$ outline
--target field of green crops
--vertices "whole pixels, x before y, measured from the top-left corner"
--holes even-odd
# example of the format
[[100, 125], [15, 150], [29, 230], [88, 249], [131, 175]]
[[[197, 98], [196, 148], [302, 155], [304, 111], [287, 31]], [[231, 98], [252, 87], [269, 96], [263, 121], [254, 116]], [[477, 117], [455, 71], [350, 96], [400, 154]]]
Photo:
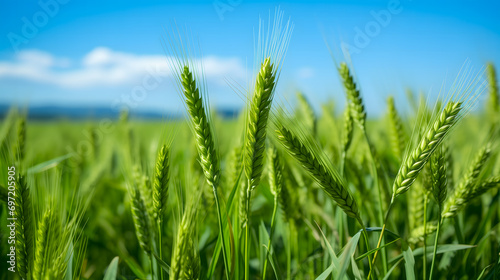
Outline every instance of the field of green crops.
[[252, 88], [248, 93], [247, 107], [232, 119], [224, 119], [211, 110], [196, 64], [181, 57], [170, 63], [175, 67], [181, 95], [186, 107], [186, 118], [181, 120], [145, 121], [131, 119], [125, 111], [119, 119], [84, 121], [37, 121], [26, 118], [25, 112], [14, 109], [2, 120], [0, 135], [1, 166], [0, 173], [1, 279], [358, 279], [498, 279], [500, 275], [500, 225], [499, 96], [494, 67], [490, 65], [473, 80], [461, 75], [454, 86], [435, 103], [410, 91], [405, 99], [388, 98], [384, 113], [378, 116], [366, 115], [363, 96], [348, 64], [334, 65], [344, 86], [345, 100], [335, 100], [346, 105], [340, 112], [333, 104], [323, 103], [320, 111], [312, 108], [305, 93], [299, 93], [294, 101], [281, 103], [275, 90], [287, 37], [286, 31], [278, 44], [264, 47]]

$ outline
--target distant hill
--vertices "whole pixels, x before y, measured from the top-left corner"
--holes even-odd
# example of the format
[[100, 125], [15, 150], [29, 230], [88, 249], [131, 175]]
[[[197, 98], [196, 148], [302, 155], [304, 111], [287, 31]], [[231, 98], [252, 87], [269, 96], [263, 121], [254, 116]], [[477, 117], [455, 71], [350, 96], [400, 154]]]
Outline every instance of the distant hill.
[[[44, 106], [31, 106], [28, 108], [28, 118], [38, 120], [69, 119], [95, 119], [110, 118], [115, 119], [119, 117], [120, 112], [109, 107], [101, 106], [89, 107], [91, 106], [61, 106], [48, 105]], [[178, 119], [183, 117], [182, 114], [167, 112], [162, 112], [158, 110], [131, 110], [129, 116], [136, 119]], [[232, 118], [237, 116], [240, 110], [234, 109], [223, 108], [221, 109], [217, 109], [217, 114], [224, 118]], [[3, 118], [8, 112], [11, 106], [6, 104], [0, 104], [0, 117]]]

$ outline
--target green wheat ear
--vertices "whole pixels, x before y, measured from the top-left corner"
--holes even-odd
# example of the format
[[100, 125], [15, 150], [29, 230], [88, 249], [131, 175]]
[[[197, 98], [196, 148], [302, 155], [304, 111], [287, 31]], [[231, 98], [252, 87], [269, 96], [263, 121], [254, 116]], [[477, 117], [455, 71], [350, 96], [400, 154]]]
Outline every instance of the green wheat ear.
[[317, 119], [314, 110], [312, 106], [308, 100], [305, 95], [300, 92], [297, 92], [297, 97], [299, 105], [298, 110], [300, 114], [298, 117], [302, 119], [305, 127], [310, 131], [313, 136], [316, 136], [317, 132]]
[[349, 148], [352, 142], [353, 136], [353, 119], [351, 115], [350, 111], [347, 107], [344, 112], [344, 124], [343, 128], [342, 149], [343, 153], [345, 154]]
[[449, 218], [453, 217], [473, 200], [486, 192], [491, 189], [498, 188], [500, 187], [500, 176], [496, 176], [488, 179], [481, 183], [474, 186], [468, 190], [463, 190], [455, 193], [452, 199], [446, 201], [443, 213], [443, 217]]
[[36, 246], [34, 263], [33, 274], [33, 280], [40, 280], [44, 279], [46, 258], [50, 244], [48, 244], [50, 232], [53, 225], [53, 214], [50, 210], [46, 210], [42, 218], [38, 224], [38, 227], [36, 237]]
[[500, 112], [500, 108], [499, 93], [496, 75], [496, 70], [493, 64], [489, 63], [487, 66], [487, 74], [489, 86], [489, 101], [488, 99], [489, 110], [492, 115], [498, 114]]
[[260, 182], [263, 169], [263, 163], [265, 147], [266, 133], [269, 114], [271, 107], [274, 93], [275, 79], [275, 69], [269, 57], [264, 60], [257, 76], [254, 92], [251, 101], [249, 109], [245, 141], [245, 154], [244, 163], [245, 171], [249, 184], [247, 188], [251, 190], [258, 186]]
[[358, 206], [353, 197], [344, 185], [338, 174], [335, 174], [332, 168], [326, 165], [324, 161], [320, 159], [320, 155], [307, 144], [306, 144], [290, 130], [281, 125], [276, 130], [278, 139], [290, 155], [298, 161], [311, 175], [318, 183], [321, 187], [338, 205], [348, 216], [355, 218], [359, 221], [361, 220]]
[[475, 190], [480, 187], [478, 184], [478, 178], [480, 174], [486, 163], [490, 157], [492, 152], [490, 143], [488, 143], [480, 149], [471, 164], [467, 173], [463, 177], [459, 185], [456, 187], [454, 192], [446, 201], [444, 208], [443, 217], [449, 217], [454, 216], [459, 211], [472, 199], [476, 196], [477, 192]]
[[162, 221], [166, 208], [168, 197], [168, 183], [170, 178], [169, 173], [169, 166], [170, 150], [167, 145], [162, 145], [158, 153], [155, 169], [153, 185], [153, 210], [155, 218], [160, 222]]
[[275, 147], [271, 147], [268, 149], [269, 167], [269, 178], [270, 190], [276, 200], [279, 198], [282, 189], [283, 183], [283, 166], [281, 162], [281, 158], [278, 151]]
[[346, 63], [341, 63], [338, 70], [343, 82], [344, 88], [346, 92], [347, 97], [349, 101], [349, 108], [351, 112], [351, 116], [352, 116], [354, 120], [363, 132], [365, 130], [366, 114], [362, 99], [359, 91], [354, 80]]
[[405, 149], [406, 141], [406, 136], [405, 134], [402, 120], [395, 106], [394, 99], [391, 95], [387, 100], [388, 110], [389, 129], [389, 133], [391, 138], [391, 146], [396, 157], [401, 160], [403, 158]]
[[22, 278], [27, 279], [32, 267], [33, 257], [33, 243], [34, 235], [31, 198], [27, 183], [23, 176], [19, 176], [16, 186], [16, 211], [15, 215], [17, 219], [16, 222], [16, 241], [17, 263], [19, 273]]
[[446, 106], [439, 116], [421, 139], [418, 145], [405, 160], [399, 170], [393, 185], [393, 192], [392, 201], [396, 197], [406, 192], [415, 181], [418, 175], [421, 171], [438, 145], [442, 142], [448, 132], [456, 122], [458, 115], [462, 108], [462, 103], [450, 101]]
[[140, 247], [149, 255], [151, 252], [151, 237], [150, 220], [146, 206], [142, 198], [140, 190], [137, 187], [133, 186], [129, 188], [129, 194], [131, 198], [131, 206], [132, 216], [134, 224], [136, 231], [136, 235], [139, 242]]
[[25, 156], [25, 152], [26, 130], [26, 118], [22, 117], [18, 119], [17, 124], [17, 140], [13, 148], [14, 156], [14, 160], [19, 163], [20, 163], [24, 160]]
[[432, 192], [433, 196], [437, 203], [440, 209], [441, 209], [446, 198], [447, 194], [447, 172], [446, 155], [444, 151], [442, 146], [439, 146], [431, 157], [430, 162], [430, 169], [432, 184]]
[[191, 120], [194, 131], [200, 162], [208, 184], [215, 190], [218, 186], [220, 174], [219, 160], [216, 151], [214, 138], [207, 114], [205, 110], [201, 96], [192, 72], [190, 70], [189, 66], [184, 66], [181, 76], [181, 81], [187, 107]]
[[283, 161], [283, 184], [279, 198], [279, 204], [281, 208], [285, 221], [289, 222], [293, 222], [298, 219], [300, 215], [299, 210], [299, 195], [295, 188], [299, 184], [295, 181], [287, 161]]
[[196, 209], [192, 203], [189, 204], [186, 211], [183, 215], [177, 231], [177, 234], [175, 244], [172, 255], [170, 273], [170, 279], [199, 279], [200, 271], [200, 260], [197, 247], [194, 242], [195, 234], [195, 227]]

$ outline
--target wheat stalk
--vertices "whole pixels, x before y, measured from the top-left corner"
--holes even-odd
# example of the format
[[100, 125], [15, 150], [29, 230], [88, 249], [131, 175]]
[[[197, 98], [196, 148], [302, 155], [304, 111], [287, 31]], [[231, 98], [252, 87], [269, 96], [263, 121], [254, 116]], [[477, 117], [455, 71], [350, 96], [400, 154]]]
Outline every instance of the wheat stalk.
[[447, 192], [447, 185], [446, 176], [447, 172], [446, 167], [446, 162], [445, 155], [443, 151], [442, 147], [438, 147], [430, 159], [430, 166], [432, 182], [432, 193], [438, 205], [439, 210], [439, 214], [438, 225], [436, 230], [437, 232], [435, 238], [433, 257], [431, 267], [429, 280], [433, 279], [432, 278], [435, 265], [439, 235], [442, 222], [442, 212], [443, 204], [446, 198]]
[[[400, 168], [393, 184], [393, 194], [388, 208], [385, 215], [384, 221], [377, 245], [377, 248], [380, 248], [387, 221], [396, 197], [406, 192], [415, 181], [417, 177], [431, 156], [434, 151], [444, 139], [447, 134], [460, 117], [459, 114], [462, 108], [462, 102], [449, 101], [432, 125], [423, 136], [417, 146], [405, 159]], [[378, 251], [374, 253], [373, 264], [375, 263], [378, 253]], [[371, 276], [371, 269], [369, 274]]]
[[192, 127], [196, 140], [198, 153], [203, 171], [208, 184], [212, 187], [217, 209], [219, 222], [219, 233], [223, 241], [222, 249], [223, 253], [226, 273], [226, 277], [229, 277], [229, 268], [227, 262], [228, 255], [226, 251], [222, 217], [221, 206], [219, 202], [218, 192], [220, 176], [220, 167], [218, 155], [215, 148], [215, 140], [209, 118], [205, 110], [204, 104], [202, 99], [193, 74], [190, 70], [188, 65], [185, 65], [180, 76], [185, 102], [190, 116]]
[[[163, 244], [162, 238], [163, 234], [162, 230], [163, 228], [163, 219], [166, 210], [168, 197], [168, 184], [170, 177], [169, 171], [170, 163], [170, 150], [168, 146], [164, 144], [161, 147], [158, 152], [157, 158], [154, 171], [153, 188], [153, 216], [156, 220], [158, 232], [158, 250], [160, 259], [164, 258], [162, 250]], [[160, 270], [160, 279], [163, 280], [163, 270]]]
[[283, 185], [283, 168], [278, 150], [274, 147], [270, 147], [268, 151], [269, 167], [269, 178], [270, 190], [274, 197], [273, 210], [271, 220], [271, 227], [264, 263], [263, 274], [262, 278], [265, 280], [269, 253], [270, 253], [272, 246], [272, 241], [274, 233], [275, 227], [275, 218], [277, 211], [279, 202], [279, 198]]

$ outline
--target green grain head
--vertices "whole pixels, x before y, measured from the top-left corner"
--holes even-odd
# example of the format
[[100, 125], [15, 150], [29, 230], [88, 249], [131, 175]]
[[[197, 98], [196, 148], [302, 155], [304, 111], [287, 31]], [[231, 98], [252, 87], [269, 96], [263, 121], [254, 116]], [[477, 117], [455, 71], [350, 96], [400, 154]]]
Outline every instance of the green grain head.
[[353, 118], [356, 123], [361, 129], [363, 132], [365, 129], [366, 113], [360, 93], [358, 89], [351, 73], [346, 63], [341, 63], [338, 70], [342, 80], [347, 97], [349, 101], [349, 109]]
[[316, 181], [320, 186], [338, 205], [348, 216], [358, 219], [360, 219], [360, 213], [356, 202], [348, 190], [340, 176], [321, 156], [311, 143], [301, 138], [295, 133], [283, 125], [278, 124], [276, 132], [278, 140], [285, 148], [290, 155], [297, 160], [300, 164]]
[[201, 165], [207, 181], [212, 188], [217, 189], [220, 177], [220, 171], [219, 158], [216, 151], [214, 134], [210, 122], [210, 117], [206, 110], [199, 90], [195, 78], [188, 65], [185, 65], [181, 74], [181, 79], [182, 89], [189, 115], [196, 142]]
[[158, 153], [154, 171], [153, 190], [153, 210], [155, 219], [160, 223], [163, 219], [167, 205], [168, 195], [168, 185], [170, 177], [169, 171], [170, 167], [170, 148], [166, 145], [162, 145]]
[[387, 100], [388, 111], [388, 115], [389, 133], [391, 141], [391, 145], [394, 155], [400, 160], [403, 158], [405, 150], [406, 142], [407, 141], [403, 125], [403, 122], [395, 106], [394, 99], [391, 95]]
[[392, 201], [396, 197], [406, 192], [415, 181], [418, 175], [431, 156], [434, 151], [439, 145], [456, 122], [462, 107], [462, 103], [458, 102], [450, 101], [442, 111], [432, 125], [423, 136], [419, 142], [417, 147], [407, 156], [399, 170], [393, 185], [393, 194]]
[[276, 77], [276, 70], [271, 61], [270, 56], [264, 60], [258, 73], [254, 91], [250, 103], [245, 138], [245, 150], [244, 165], [247, 178], [249, 182], [248, 189], [252, 190], [259, 185], [263, 168], [263, 164], [266, 138], [268, 119], [271, 108], [274, 93], [274, 89]]

